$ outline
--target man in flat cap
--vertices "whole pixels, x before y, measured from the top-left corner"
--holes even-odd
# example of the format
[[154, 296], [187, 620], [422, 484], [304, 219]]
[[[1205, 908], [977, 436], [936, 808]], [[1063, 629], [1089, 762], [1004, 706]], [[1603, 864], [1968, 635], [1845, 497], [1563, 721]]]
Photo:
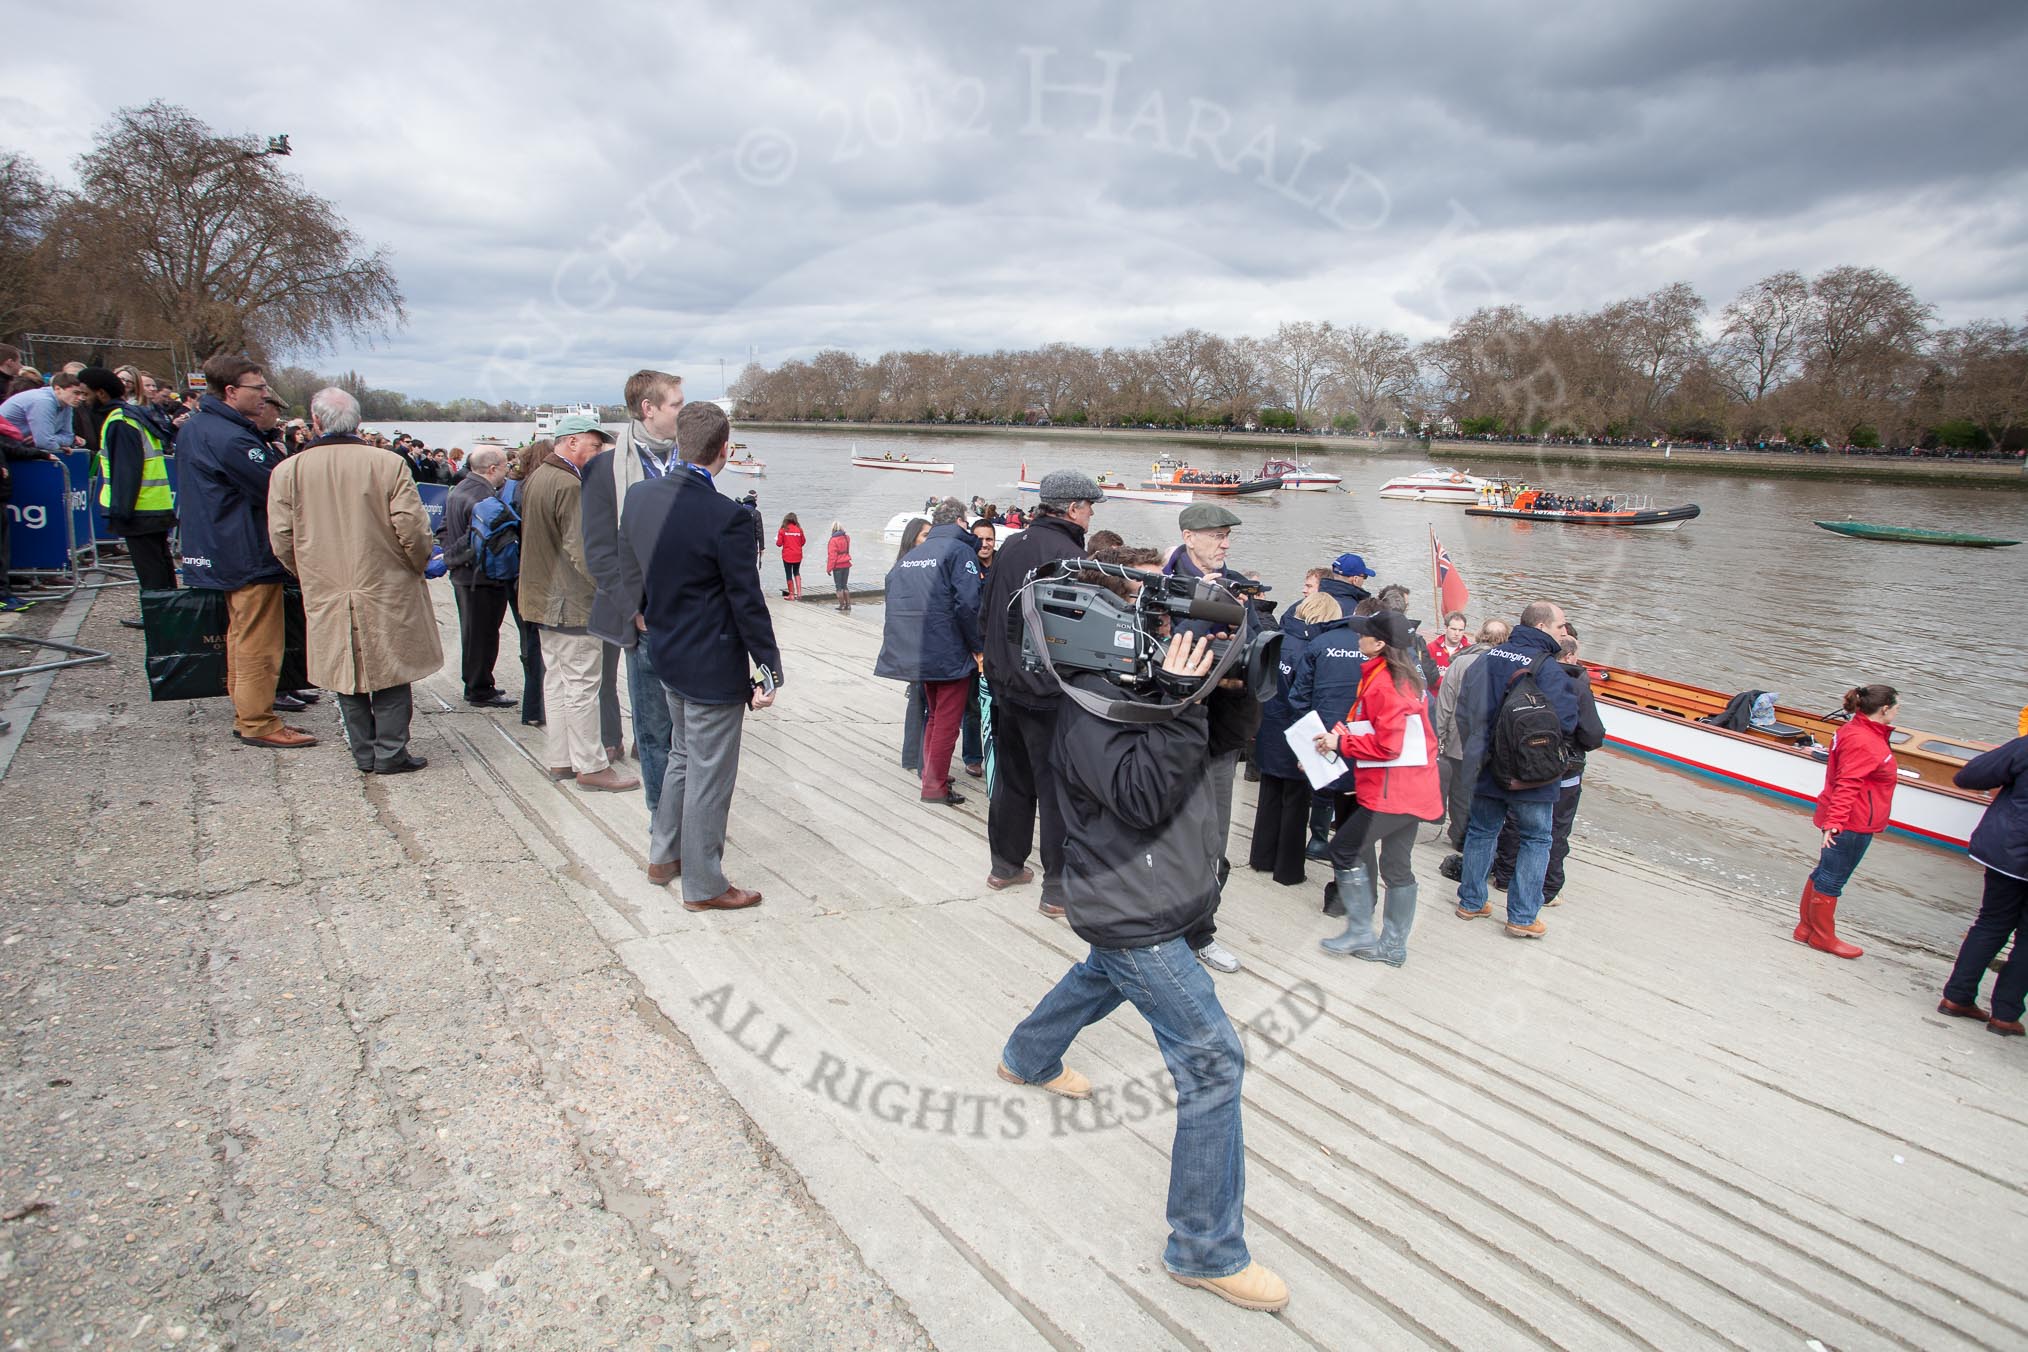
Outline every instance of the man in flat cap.
[[1061, 690], [1048, 674], [1027, 671], [1022, 662], [1017, 593], [1040, 565], [1086, 554], [1085, 533], [1103, 490], [1087, 473], [1060, 469], [1041, 479], [1037, 510], [1028, 527], [998, 550], [982, 594], [980, 624], [984, 648], [984, 670], [994, 698], [993, 732], [996, 772], [987, 814], [991, 864], [987, 885], [996, 891], [1034, 881], [1034, 872], [1026, 866], [1040, 816], [1040, 855], [1044, 873], [1039, 908], [1043, 914], [1061, 918], [1063, 824], [1056, 795], [1050, 757]]
[[[1218, 880], [1221, 888], [1230, 869], [1224, 852], [1230, 831], [1235, 771], [1242, 750], [1252, 743], [1260, 718], [1260, 706], [1241, 680], [1227, 677], [1206, 701], [1209, 724], [1210, 776], [1213, 790], [1218, 851]], [[1178, 515], [1181, 543], [1171, 551], [1163, 572], [1247, 584], [1250, 579], [1226, 566], [1232, 528], [1241, 524], [1241, 518], [1227, 508], [1213, 503], [1192, 503]], [[1240, 959], [1214, 938], [1216, 904], [1199, 929], [1185, 938], [1204, 965], [1225, 974], [1239, 971]], [[1179, 621], [1176, 628], [1210, 632], [1209, 621]]]

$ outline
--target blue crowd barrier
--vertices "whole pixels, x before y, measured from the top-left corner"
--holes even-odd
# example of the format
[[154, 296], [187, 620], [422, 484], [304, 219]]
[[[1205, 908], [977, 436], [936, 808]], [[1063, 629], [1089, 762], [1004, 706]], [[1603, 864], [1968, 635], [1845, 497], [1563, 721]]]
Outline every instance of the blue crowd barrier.
[[433, 534], [441, 529], [450, 487], [440, 484], [425, 484], [417, 483], [416, 488], [428, 515], [430, 528]]
[[73, 566], [72, 554], [80, 529], [90, 530], [89, 515], [84, 507], [82, 490], [73, 490], [65, 462], [58, 460], [25, 460], [10, 463], [14, 497], [4, 508], [12, 524], [9, 567], [15, 571], [70, 572]]

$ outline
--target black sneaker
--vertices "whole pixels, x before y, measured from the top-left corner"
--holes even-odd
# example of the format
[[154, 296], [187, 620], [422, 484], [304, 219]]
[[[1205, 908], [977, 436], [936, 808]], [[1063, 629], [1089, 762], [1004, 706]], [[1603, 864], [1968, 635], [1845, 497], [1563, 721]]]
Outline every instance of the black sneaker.
[[402, 760], [383, 766], [376, 766], [374, 772], [382, 775], [401, 774], [421, 770], [428, 765], [427, 758], [409, 753]]
[[1447, 856], [1439, 863], [1438, 870], [1441, 876], [1454, 882], [1461, 881], [1462, 875], [1462, 855], [1454, 853]]
[[308, 708], [307, 703], [285, 692], [278, 692], [274, 699], [272, 707], [275, 712], [298, 712]]
[[937, 804], [955, 807], [963, 804], [967, 799], [953, 788], [947, 790], [945, 794], [939, 797], [923, 796], [920, 801], [930, 804]]

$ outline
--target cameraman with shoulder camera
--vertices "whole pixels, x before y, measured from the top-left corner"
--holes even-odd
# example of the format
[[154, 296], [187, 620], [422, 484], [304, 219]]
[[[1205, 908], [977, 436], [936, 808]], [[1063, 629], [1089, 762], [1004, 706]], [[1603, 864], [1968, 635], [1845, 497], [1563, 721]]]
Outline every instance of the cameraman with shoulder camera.
[[[1240, 1114], [1244, 1052], [1212, 982], [1183, 940], [1207, 919], [1217, 900], [1215, 806], [1206, 773], [1210, 764], [1208, 714], [1202, 702], [1188, 705], [1167, 721], [1128, 724], [1104, 719], [1067, 696], [1060, 702], [1053, 748], [1056, 796], [1065, 826], [1063, 893], [1069, 924], [1092, 947], [1014, 1031], [1002, 1053], [999, 1076], [1075, 1100], [1093, 1096], [1088, 1078], [1063, 1066], [1063, 1054], [1082, 1029], [1129, 1001], [1148, 1021], [1177, 1088], [1176, 1123], [1167, 1206], [1171, 1233], [1162, 1259], [1171, 1276], [1248, 1309], [1276, 1311], [1288, 1304], [1287, 1284], [1249, 1256], [1243, 1235], [1244, 1155]], [[1065, 676], [1065, 684], [1107, 699], [1152, 703], [1193, 693], [1213, 667], [1212, 644], [1206, 637], [1179, 632], [1170, 642], [1154, 680], [1120, 686], [1090, 671]]]
[[[1261, 704], [1240, 680], [1228, 677], [1206, 702], [1209, 718], [1209, 774], [1214, 794], [1215, 814], [1211, 828], [1217, 845], [1213, 862], [1218, 885], [1221, 890], [1231, 868], [1224, 853], [1230, 832], [1235, 775], [1241, 752], [1252, 743], [1260, 722]], [[1163, 572], [1186, 577], [1205, 578], [1232, 588], [1236, 596], [1245, 597], [1258, 585], [1225, 564], [1232, 530], [1242, 519], [1225, 507], [1199, 502], [1184, 508], [1177, 518], [1183, 541], [1171, 553]], [[1240, 958], [1215, 939], [1215, 901], [1200, 930], [1189, 937], [1199, 959], [1218, 972], [1230, 974], [1240, 970]], [[1177, 628], [1212, 637], [1222, 631], [1214, 621], [1181, 620]]]

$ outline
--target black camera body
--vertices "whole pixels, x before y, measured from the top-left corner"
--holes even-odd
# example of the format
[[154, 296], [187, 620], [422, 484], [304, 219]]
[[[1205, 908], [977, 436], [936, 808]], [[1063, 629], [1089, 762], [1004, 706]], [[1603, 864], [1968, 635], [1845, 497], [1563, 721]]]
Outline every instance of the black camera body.
[[[1166, 628], [1181, 620], [1207, 622], [1224, 635], [1211, 640], [1215, 663], [1205, 686], [1230, 675], [1242, 676], [1254, 698], [1264, 701], [1275, 696], [1280, 631], [1270, 626], [1260, 584], [1152, 572], [1086, 559], [1064, 559], [1038, 570], [1023, 601], [1022, 658], [1030, 671], [1095, 672], [1126, 686], [1152, 687], [1167, 650]], [[1133, 601], [1126, 600], [1093, 579], [1093, 575], [1105, 575], [1142, 584]]]

